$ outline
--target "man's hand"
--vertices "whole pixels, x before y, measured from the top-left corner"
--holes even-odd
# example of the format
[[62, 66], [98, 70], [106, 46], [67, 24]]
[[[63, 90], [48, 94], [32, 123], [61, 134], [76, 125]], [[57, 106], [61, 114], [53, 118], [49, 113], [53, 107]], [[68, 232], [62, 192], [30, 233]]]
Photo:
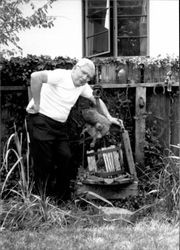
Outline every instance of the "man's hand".
[[118, 126], [123, 127], [123, 121], [121, 119], [110, 116], [108, 118], [112, 125], [113, 124], [118, 125]]
[[35, 114], [39, 112], [39, 104], [34, 104], [28, 109], [28, 113]]

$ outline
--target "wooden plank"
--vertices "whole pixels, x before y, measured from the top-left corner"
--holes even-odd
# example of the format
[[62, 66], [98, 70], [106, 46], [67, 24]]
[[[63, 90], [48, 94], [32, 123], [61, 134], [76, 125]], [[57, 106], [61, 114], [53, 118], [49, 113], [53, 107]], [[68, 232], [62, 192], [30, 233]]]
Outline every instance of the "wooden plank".
[[0, 86], [0, 91], [23, 91], [27, 90], [27, 87], [23, 86]]
[[[177, 96], [173, 98], [173, 102], [171, 104], [171, 142], [170, 140], [171, 145], [176, 145], [180, 144], [180, 94], [177, 95]], [[180, 156], [180, 149], [175, 147], [171, 147], [171, 149], [176, 156]]]
[[[116, 88], [114, 89], [121, 88], [125, 88], [130, 87], [128, 88], [145, 87], [153, 87], [159, 84], [163, 86], [165, 86], [165, 84], [164, 82], [150, 83], [135, 83], [123, 84], [115, 83], [112, 81], [107, 82], [109, 83], [105, 82], [100, 82], [100, 84], [98, 85], [102, 86], [103, 89], [107, 89]], [[0, 91], [16, 91], [23, 90], [21, 91], [27, 90], [28, 87], [24, 86], [0, 86]], [[177, 87], [179, 86], [179, 82], [175, 82], [173, 85], [173, 87]]]
[[117, 171], [121, 170], [120, 159], [118, 158], [120, 158], [118, 153], [119, 152], [116, 151], [112, 152], [114, 161], [114, 163], [116, 171]]
[[145, 131], [146, 105], [146, 88], [144, 87], [137, 87], [136, 90], [136, 102], [135, 107], [136, 107], [135, 126], [135, 154], [136, 162], [143, 164], [144, 164], [144, 147], [145, 135]]
[[[128, 88], [126, 87], [130, 88], [145, 87], [153, 87], [157, 85], [167, 86], [166, 85], [164, 82], [147, 83], [136, 83], [122, 84], [116, 83], [112, 81], [108, 82], [110, 83], [100, 82], [99, 86], [100, 85], [103, 89], [110, 89], [115, 88], [113, 89], [124, 88]], [[175, 82], [172, 87], [177, 87], [179, 86], [179, 82]]]
[[90, 150], [92, 151], [87, 151], [87, 155], [88, 167], [89, 171], [97, 171], [97, 169], [95, 157], [94, 150]]
[[111, 63], [112, 64], [108, 64], [102, 65], [101, 70], [101, 81], [108, 83], [108, 82], [112, 81], [116, 81], [116, 65]]
[[30, 101], [32, 98], [32, 94], [30, 86], [28, 86], [28, 100]]
[[152, 114], [149, 114], [146, 120], [146, 125], [151, 131], [152, 135], [156, 137], [160, 143], [164, 148], [169, 148], [170, 142], [170, 98], [168, 94], [163, 94], [162, 92], [155, 95], [153, 93], [149, 93], [147, 96], [147, 112]]
[[[79, 183], [77, 183], [76, 189], [76, 193], [77, 195], [81, 195], [82, 193], [90, 191], [96, 193], [101, 196], [107, 199], [111, 200], [129, 197], [130, 196], [134, 196], [138, 195], [138, 183], [139, 182], [135, 181], [131, 184], [125, 184], [113, 186], [114, 185], [90, 185]], [[95, 197], [93, 198], [92, 196], [88, 198], [95, 199], [96, 199]]]
[[130, 174], [136, 179], [137, 179], [135, 167], [134, 161], [131, 148], [129, 136], [127, 129], [126, 131], [125, 129], [122, 133], [122, 135], [125, 151], [127, 161], [129, 169]]

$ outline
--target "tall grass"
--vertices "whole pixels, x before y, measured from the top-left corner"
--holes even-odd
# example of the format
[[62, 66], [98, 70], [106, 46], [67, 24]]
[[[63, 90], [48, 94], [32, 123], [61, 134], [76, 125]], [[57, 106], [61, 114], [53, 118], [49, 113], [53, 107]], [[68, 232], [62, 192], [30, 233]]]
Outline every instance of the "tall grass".
[[[61, 226], [66, 223], [66, 217], [70, 213], [61, 209], [54, 205], [53, 201], [51, 201], [49, 197], [35, 195], [33, 192], [33, 179], [31, 178], [31, 174], [29, 142], [29, 134], [28, 136], [26, 121], [25, 122], [25, 132], [23, 138], [23, 133], [18, 134], [15, 124], [14, 126], [14, 133], [10, 135], [5, 145], [3, 153], [3, 162], [2, 166], [0, 170], [1, 175], [0, 196], [0, 230], [7, 228], [13, 229], [26, 228], [34, 228], [43, 224], [52, 224], [57, 223]], [[15, 183], [11, 181], [14, 176], [17, 179]], [[18, 172], [18, 177], [14, 174]]]
[[[39, 196], [33, 193], [33, 179], [31, 178], [31, 172], [29, 142], [29, 136], [27, 130], [26, 120], [25, 122], [25, 133], [18, 134], [15, 124], [14, 126], [14, 133], [10, 135], [5, 145], [3, 155], [3, 163], [0, 170], [1, 176], [0, 199], [0, 231], [7, 228], [12, 230], [23, 229], [45, 228], [50, 227], [54, 225], [58, 225], [58, 227], [63, 227], [70, 223], [75, 223], [75, 224], [87, 221], [91, 218], [91, 221], [99, 215], [88, 216], [89, 211], [83, 214], [81, 209], [77, 209], [76, 203], [75, 201], [75, 206], [70, 209], [66, 206], [61, 208], [51, 199], [43, 194]], [[12, 179], [14, 175], [17, 180], [13, 185], [12, 183]], [[102, 197], [98, 197], [103, 199], [103, 201], [110, 205], [112, 204]], [[18, 172], [18, 177], [14, 174]]]
[[[180, 194], [180, 157], [173, 154], [171, 150], [167, 150], [167, 154], [163, 158], [164, 167], [161, 171], [159, 177], [159, 182], [157, 187], [160, 194], [164, 199], [166, 208], [168, 213], [170, 214], [174, 214], [175, 216], [179, 217]], [[180, 147], [179, 145], [179, 149], [180, 151]]]
[[[14, 127], [14, 133], [9, 138], [4, 148], [3, 157], [3, 163], [0, 172], [0, 230], [7, 229], [31, 229], [44, 227], [46, 228], [54, 225], [58, 225], [58, 227], [63, 227], [69, 224], [82, 225], [97, 222], [99, 218], [107, 222], [119, 221], [132, 224], [132, 217], [140, 211], [148, 208], [152, 206], [148, 200], [148, 204], [133, 212], [126, 209], [121, 209], [116, 207], [109, 201], [91, 192], [87, 194], [95, 197], [110, 207], [100, 206], [90, 200], [85, 196], [80, 197], [80, 200], [93, 207], [86, 211], [82, 210], [79, 206], [76, 198], [74, 205], [67, 206], [65, 205], [60, 207], [49, 197], [43, 196], [39, 196], [33, 193], [33, 180], [31, 177], [31, 165], [29, 145], [29, 139], [26, 122], [25, 123], [25, 133], [18, 133], [15, 124]], [[149, 185], [149, 195], [155, 195], [155, 202], [152, 204], [153, 208], [162, 200], [161, 208], [178, 219], [179, 213], [179, 195], [180, 188], [179, 179], [180, 157], [174, 156], [171, 151], [168, 150], [166, 156], [161, 156], [161, 161], [157, 168], [152, 170], [150, 169], [142, 170], [143, 174], [140, 181], [145, 180]], [[13, 182], [11, 181], [16, 171], [19, 176], [15, 175], [17, 181]]]
[[[28, 135], [26, 121], [25, 122], [25, 138], [23, 138], [23, 133], [21, 132], [19, 136], [16, 127], [15, 123], [14, 125], [14, 133], [10, 135], [5, 145], [3, 153], [3, 162], [1, 170], [0, 170], [2, 174], [4, 168], [6, 173], [6, 177], [3, 183], [0, 192], [0, 196], [1, 198], [4, 192], [5, 192], [6, 186], [10, 177], [14, 171], [18, 168], [19, 178], [17, 188], [12, 188], [8, 191], [15, 193], [19, 196], [25, 201], [28, 199], [31, 194], [32, 188], [32, 184], [30, 180], [30, 160], [29, 141], [29, 137]], [[23, 145], [25, 141], [26, 145]], [[13, 163], [12, 161], [13, 158]]]
[[[154, 157], [155, 154], [152, 153], [152, 157], [149, 156], [150, 160], [147, 162], [151, 164], [149, 164], [143, 168], [138, 166], [138, 170], [141, 172], [140, 177], [140, 182], [143, 190], [145, 190], [146, 196], [149, 200], [151, 196], [153, 202], [158, 205], [153, 207], [157, 210], [158, 208], [169, 216], [174, 218], [176, 221], [179, 217], [180, 193], [180, 157], [174, 155], [170, 149], [166, 149], [162, 154], [158, 154], [158, 156]], [[175, 147], [180, 149], [180, 146], [175, 145]]]

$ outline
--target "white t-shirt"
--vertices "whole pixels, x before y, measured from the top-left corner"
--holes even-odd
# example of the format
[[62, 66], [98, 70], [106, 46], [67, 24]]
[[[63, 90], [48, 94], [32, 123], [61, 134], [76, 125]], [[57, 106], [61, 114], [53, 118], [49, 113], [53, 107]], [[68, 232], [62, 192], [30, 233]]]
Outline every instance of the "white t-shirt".
[[[71, 70], [61, 69], [57, 69], [53, 70], [48, 70], [47, 72], [48, 78], [47, 83], [42, 84], [42, 86], [40, 96], [40, 106], [39, 113], [43, 114], [57, 121], [64, 122], [67, 120], [69, 114], [71, 109], [74, 105], [79, 97], [80, 96], [82, 96], [88, 98], [92, 97], [92, 93], [93, 91], [91, 87], [86, 83], [85, 85], [79, 87], [75, 87], [71, 77]], [[28, 113], [28, 111], [32, 105], [33, 105], [34, 101], [32, 98], [26, 109]]]

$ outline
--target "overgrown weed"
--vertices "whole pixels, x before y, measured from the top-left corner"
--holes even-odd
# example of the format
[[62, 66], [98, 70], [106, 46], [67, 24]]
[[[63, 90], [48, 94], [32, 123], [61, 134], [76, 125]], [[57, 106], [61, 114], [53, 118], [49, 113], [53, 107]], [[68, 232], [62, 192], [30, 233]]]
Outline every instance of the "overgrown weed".
[[[46, 228], [49, 225], [57, 224], [61, 226], [66, 223], [66, 216], [69, 215], [69, 212], [61, 209], [56, 206], [53, 201], [51, 201], [49, 197], [45, 197], [45, 195], [40, 196], [33, 194], [33, 182], [30, 176], [30, 160], [29, 141], [26, 123], [25, 124], [25, 137], [24, 139], [22, 133], [19, 135], [16, 129], [16, 126], [14, 125], [15, 132], [10, 136], [4, 148], [3, 157], [3, 162], [2, 166], [0, 170], [1, 174], [1, 180], [2, 184], [0, 188], [0, 199], [1, 203], [0, 216], [0, 229], [8, 228], [10, 229], [35, 228], [45, 224]], [[17, 180], [14, 186], [10, 180], [16, 171], [18, 174]], [[26, 146], [27, 147], [23, 148], [24, 142], [26, 142]], [[3, 179], [2, 173], [4, 174], [5, 170], [5, 175]]]
[[[152, 208], [152, 213], [158, 211], [161, 213], [166, 213], [166, 216], [176, 220], [180, 219], [179, 218], [180, 191], [180, 182], [179, 178], [180, 168], [180, 157], [174, 155], [172, 151], [168, 149], [163, 150], [159, 143], [157, 139], [151, 135], [150, 131], [147, 131], [146, 139], [145, 156], [145, 165], [143, 166], [137, 165], [137, 168], [140, 186], [140, 193], [145, 203], [148, 201], [155, 204]], [[175, 147], [180, 149], [180, 146], [176, 145]]]
[[[166, 150], [166, 155], [160, 154], [160, 148], [152, 145], [148, 148], [148, 154], [152, 156], [144, 168], [137, 166], [139, 173], [140, 191], [138, 196], [134, 197], [130, 197], [116, 201], [111, 202], [91, 192], [90, 195], [95, 195], [96, 201], [89, 200], [86, 196], [79, 197], [66, 203], [56, 204], [55, 200], [49, 198], [44, 195], [38, 196], [33, 193], [33, 182], [31, 176], [31, 166], [27, 128], [25, 122], [25, 138], [17, 133], [16, 126], [14, 126], [15, 132], [9, 138], [5, 146], [3, 157], [4, 161], [1, 169], [0, 202], [0, 230], [7, 229], [13, 230], [26, 229], [48, 229], [54, 226], [62, 228], [69, 226], [74, 227], [83, 227], [83, 228], [103, 225], [104, 224], [114, 223], [134, 225], [135, 222], [144, 218], [152, 218], [155, 214], [163, 220], [175, 223], [179, 217], [179, 192], [180, 190], [179, 179], [180, 157], [174, 156], [171, 151]], [[11, 183], [11, 179], [15, 172], [19, 173], [16, 177], [17, 181]], [[6, 174], [3, 179], [4, 170]]]
[[[25, 137], [24, 139], [22, 133], [19, 135], [14, 124], [14, 133], [9, 138], [4, 148], [3, 157], [3, 162], [1, 170], [1, 182], [2, 184], [0, 190], [0, 230], [7, 229], [16, 230], [23, 229], [48, 228], [56, 225], [59, 227], [64, 227], [70, 224], [78, 225], [79, 224], [87, 225], [93, 224], [98, 216], [97, 213], [92, 214], [90, 208], [84, 211], [75, 202], [70, 204], [61, 204], [61, 207], [57, 205], [55, 201], [46, 196], [44, 192], [41, 196], [39, 196], [33, 193], [33, 182], [30, 173], [30, 160], [29, 141], [26, 123], [25, 124]], [[11, 183], [11, 179], [15, 176], [17, 180]], [[14, 174], [17, 173], [17, 176]]]

